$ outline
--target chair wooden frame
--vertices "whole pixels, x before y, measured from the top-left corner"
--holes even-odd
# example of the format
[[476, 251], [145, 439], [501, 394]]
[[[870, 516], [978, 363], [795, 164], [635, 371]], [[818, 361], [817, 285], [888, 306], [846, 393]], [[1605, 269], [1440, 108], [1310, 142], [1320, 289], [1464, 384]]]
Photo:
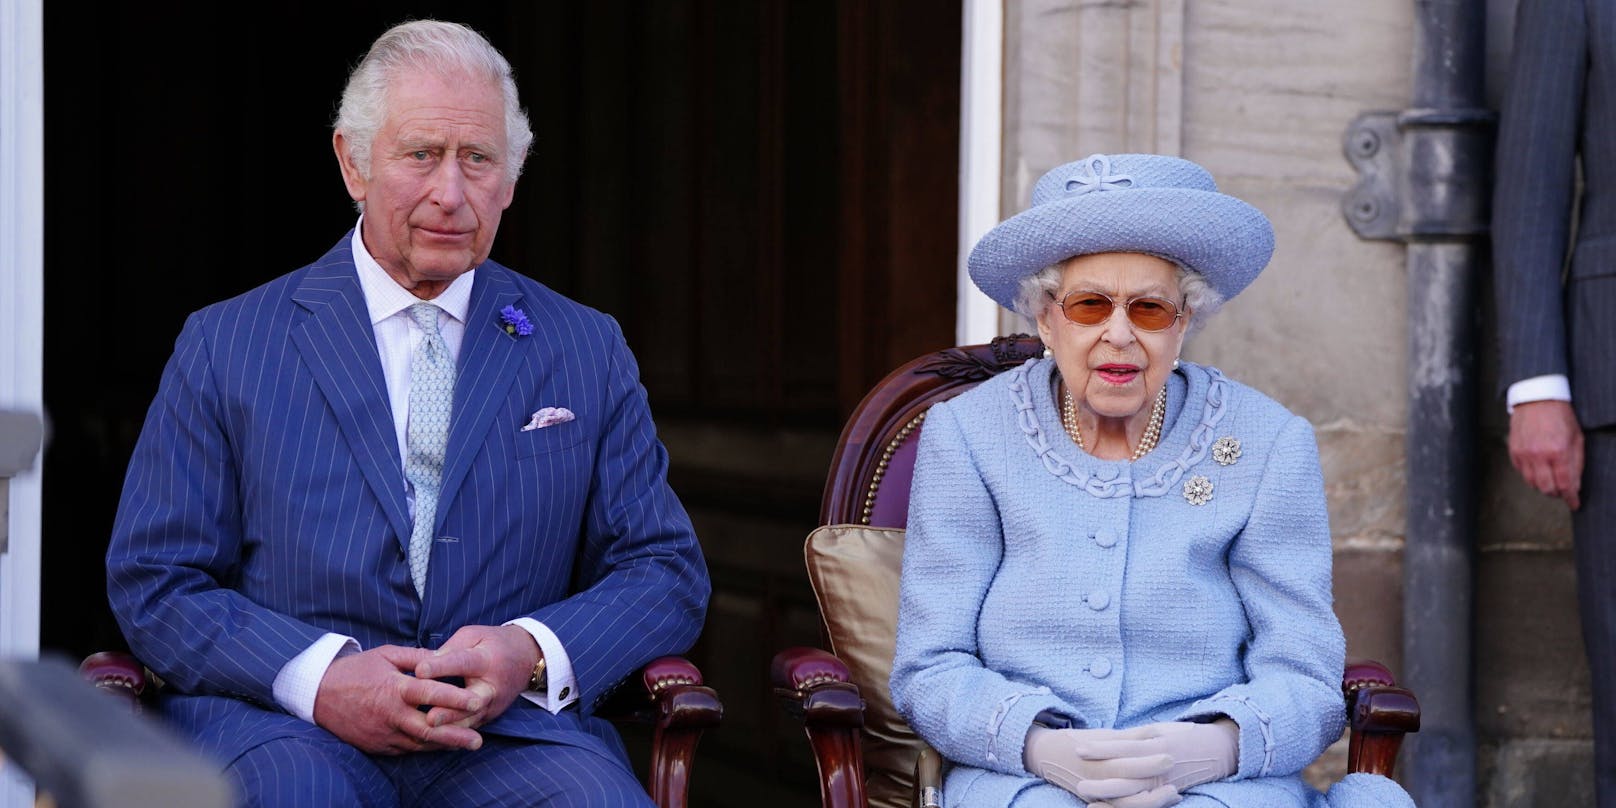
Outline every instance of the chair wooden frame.
[[[1043, 344], [1033, 336], [999, 337], [989, 344], [957, 347], [919, 357], [889, 374], [861, 401], [845, 426], [833, 459], [820, 514], [821, 524], [873, 524], [901, 527], [891, 516], [881, 520], [882, 483], [893, 469], [893, 461], [917, 433], [930, 405], [957, 395], [993, 376], [1043, 354]], [[867, 804], [860, 734], [864, 721], [864, 702], [845, 662], [818, 648], [791, 648], [777, 653], [771, 664], [771, 682], [786, 711], [801, 719], [818, 764], [823, 805], [827, 808], [861, 808]], [[1419, 706], [1412, 692], [1399, 687], [1387, 667], [1371, 659], [1350, 659], [1343, 673], [1342, 685], [1350, 732], [1347, 770], [1390, 776], [1404, 735], [1419, 729]], [[917, 759], [914, 807], [936, 805], [940, 797], [942, 760], [927, 748]], [[907, 491], [887, 495], [907, 500]]]

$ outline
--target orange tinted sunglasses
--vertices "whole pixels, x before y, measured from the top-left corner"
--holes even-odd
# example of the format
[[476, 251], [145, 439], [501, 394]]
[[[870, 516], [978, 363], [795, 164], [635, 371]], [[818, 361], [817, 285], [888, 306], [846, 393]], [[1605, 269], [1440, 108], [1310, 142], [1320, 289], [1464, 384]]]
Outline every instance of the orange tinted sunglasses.
[[[1072, 291], [1057, 301], [1066, 318], [1073, 323], [1085, 326], [1101, 325], [1109, 320], [1118, 304], [1116, 300], [1100, 292], [1086, 291]], [[1163, 298], [1146, 296], [1128, 299], [1122, 303], [1129, 321], [1138, 329], [1149, 332], [1155, 332], [1167, 329], [1182, 315], [1178, 306]]]

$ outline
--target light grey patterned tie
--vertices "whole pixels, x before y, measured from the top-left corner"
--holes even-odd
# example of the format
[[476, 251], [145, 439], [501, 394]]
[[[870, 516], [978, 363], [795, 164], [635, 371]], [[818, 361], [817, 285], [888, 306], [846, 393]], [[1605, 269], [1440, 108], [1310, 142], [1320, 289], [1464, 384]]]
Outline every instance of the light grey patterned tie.
[[425, 334], [413, 354], [406, 443], [405, 475], [414, 492], [414, 522], [409, 547], [411, 577], [419, 595], [424, 593], [451, 414], [455, 367], [438, 327], [438, 307], [427, 302], [410, 306], [409, 314]]

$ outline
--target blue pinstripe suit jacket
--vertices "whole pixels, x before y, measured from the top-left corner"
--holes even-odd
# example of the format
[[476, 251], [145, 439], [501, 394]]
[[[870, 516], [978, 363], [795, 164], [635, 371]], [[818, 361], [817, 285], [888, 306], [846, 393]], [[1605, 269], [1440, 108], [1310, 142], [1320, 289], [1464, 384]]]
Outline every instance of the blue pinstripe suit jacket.
[[[1521, 0], [1516, 17], [1515, 45], [1500, 118], [1493, 211], [1494, 259], [1502, 385], [1542, 374], [1565, 374], [1571, 378], [1574, 405], [1585, 428], [1616, 425], [1616, 220], [1616, 0]], [[1584, 191], [1578, 215], [1573, 219], [1577, 157], [1581, 155]], [[1562, 279], [1562, 269], [1569, 253], [1569, 277]]]
[[[350, 233], [316, 263], [191, 315], [180, 335], [130, 463], [107, 559], [109, 600], [132, 650], [169, 683], [161, 710], [209, 751], [229, 759], [265, 740], [316, 731], [273, 705], [272, 682], [282, 666], [327, 631], [351, 635], [367, 648], [387, 643], [436, 647], [460, 627], [530, 616], [552, 628], [569, 652], [580, 691], [578, 707], [555, 715], [521, 700], [483, 731], [586, 746], [621, 758], [621, 741], [592, 710], [614, 685], [652, 657], [687, 650], [699, 634], [710, 589], [705, 564], [685, 510], [666, 483], [667, 453], [658, 441], [635, 363], [616, 322], [490, 260], [477, 271], [461, 355], [425, 599], [412, 588], [406, 553], [410, 530], [401, 460], [375, 339], [352, 260]], [[525, 310], [536, 329], [528, 338], [506, 334], [497, 317], [506, 304]], [[567, 406], [577, 419], [545, 429], [519, 430], [543, 406]]]

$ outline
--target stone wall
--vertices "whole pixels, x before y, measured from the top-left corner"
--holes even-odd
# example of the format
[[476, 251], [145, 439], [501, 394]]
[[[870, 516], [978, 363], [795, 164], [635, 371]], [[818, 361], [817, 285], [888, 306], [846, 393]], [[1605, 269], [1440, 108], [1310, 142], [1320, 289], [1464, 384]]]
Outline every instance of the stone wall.
[[[1341, 199], [1358, 179], [1341, 150], [1348, 123], [1364, 111], [1404, 109], [1411, 99], [1414, 7], [1404, 0], [1321, 3], [1280, 0], [1007, 0], [1005, 24], [1004, 215], [1024, 209], [1033, 183], [1049, 167], [1096, 152], [1149, 151], [1178, 154], [1208, 167], [1224, 190], [1255, 204], [1274, 221], [1278, 247], [1268, 271], [1186, 343], [1186, 358], [1219, 366], [1230, 376], [1265, 391], [1315, 424], [1326, 478], [1336, 553], [1336, 596], [1351, 655], [1370, 656], [1402, 671], [1401, 555], [1405, 529], [1408, 329], [1404, 248], [1398, 243], [1358, 239], [1341, 214]], [[1503, 449], [1505, 423], [1494, 393], [1492, 334], [1484, 327], [1478, 353], [1484, 400], [1478, 440], [1483, 442], [1476, 586], [1475, 681], [1480, 806], [1591, 803], [1587, 675], [1578, 634], [1566, 512], [1520, 485]], [[1489, 86], [1495, 86], [1507, 53], [1511, 0], [1489, 0]], [[1345, 756], [1336, 748], [1311, 772], [1318, 783], [1337, 777]], [[1007, 314], [1002, 330], [1026, 330], [1027, 325]]]

